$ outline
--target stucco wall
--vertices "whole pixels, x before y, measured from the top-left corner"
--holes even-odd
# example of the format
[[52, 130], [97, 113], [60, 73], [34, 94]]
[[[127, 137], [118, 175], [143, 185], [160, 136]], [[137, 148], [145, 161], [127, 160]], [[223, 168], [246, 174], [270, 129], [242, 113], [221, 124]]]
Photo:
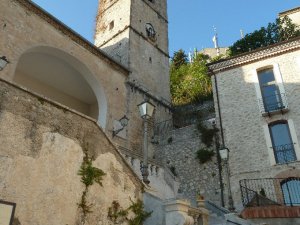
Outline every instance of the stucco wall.
[[88, 204], [92, 204], [92, 213], [87, 214], [87, 224], [110, 224], [107, 218], [108, 209], [113, 200], [117, 200], [122, 207], [126, 208], [131, 204], [130, 199], [135, 200], [141, 196], [141, 183], [100, 128], [96, 124], [96, 122], [70, 111], [66, 108], [54, 104], [2, 81], [0, 85], [0, 143], [0, 193], [1, 199], [17, 203], [15, 218], [21, 225], [44, 224], [78, 224], [82, 217], [82, 213], [78, 206], [85, 188], [78, 173], [80, 167], [83, 160], [83, 148], [87, 149], [89, 156], [94, 157], [93, 166], [102, 169], [106, 174], [103, 178], [103, 187], [93, 184], [89, 189], [87, 196]]
[[[300, 121], [300, 110], [299, 106], [300, 84], [300, 79], [298, 75], [300, 72], [300, 66], [299, 62], [300, 56], [300, 51], [293, 51], [274, 57], [262, 60], [222, 72], [216, 74], [217, 80], [221, 114], [224, 131], [225, 144], [230, 150], [230, 164], [232, 188], [235, 203], [237, 208], [241, 208], [241, 200], [239, 188], [239, 179], [271, 178], [275, 177], [280, 173], [289, 169], [293, 170], [300, 167], [299, 158], [294, 162], [282, 165], [271, 165], [271, 159], [272, 149], [267, 140], [264, 128], [272, 121], [283, 120], [292, 120], [294, 124], [295, 130], [290, 132], [294, 132], [297, 138], [293, 140], [295, 149], [299, 148], [300, 129], [299, 131]], [[289, 109], [287, 113], [279, 114], [263, 117], [259, 109], [256, 88], [258, 84], [254, 70], [273, 65], [278, 65], [282, 78]], [[212, 76], [214, 92], [216, 113], [218, 108], [214, 78]], [[217, 120], [220, 122], [218, 112], [217, 114]], [[289, 172], [285, 176], [293, 174]]]

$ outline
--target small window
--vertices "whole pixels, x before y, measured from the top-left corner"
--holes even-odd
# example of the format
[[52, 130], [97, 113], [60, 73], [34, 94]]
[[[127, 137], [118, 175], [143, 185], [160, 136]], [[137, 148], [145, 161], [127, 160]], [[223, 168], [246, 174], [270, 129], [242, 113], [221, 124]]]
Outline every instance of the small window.
[[114, 21], [111, 21], [109, 25], [109, 30], [112, 30], [114, 27]]
[[279, 121], [281, 122], [274, 123], [270, 125], [269, 126], [270, 133], [272, 142], [272, 145], [276, 162], [277, 164], [281, 164], [296, 161], [296, 157], [295, 153], [294, 146], [290, 133], [289, 127], [287, 122], [285, 121]]
[[264, 107], [264, 111], [267, 112], [276, 111], [285, 108], [282, 98], [284, 97], [284, 94], [280, 93], [279, 88], [276, 82], [273, 70], [273, 68], [269, 68], [264, 70], [258, 71], [258, 77], [262, 98], [260, 105]]

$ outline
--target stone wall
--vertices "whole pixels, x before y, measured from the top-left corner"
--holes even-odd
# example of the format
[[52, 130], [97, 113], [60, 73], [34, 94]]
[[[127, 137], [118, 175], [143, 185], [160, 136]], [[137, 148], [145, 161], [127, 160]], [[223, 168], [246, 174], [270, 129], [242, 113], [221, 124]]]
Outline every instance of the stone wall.
[[[173, 130], [166, 135], [165, 141], [159, 145], [155, 155], [158, 159], [162, 160], [165, 165], [174, 171], [180, 183], [179, 192], [179, 197], [185, 197], [192, 201], [195, 205], [196, 194], [201, 194], [206, 200], [210, 200], [220, 205], [220, 189], [219, 176], [216, 155], [211, 160], [203, 164], [202, 165], [196, 157], [196, 153], [200, 148], [205, 147], [200, 138], [201, 133], [198, 130], [196, 124], [194, 124], [189, 126]], [[212, 148], [215, 153], [215, 147]]]
[[[284, 175], [286, 177], [290, 176], [292, 171], [300, 168], [299, 158], [297, 155], [297, 161], [286, 164], [272, 164], [273, 150], [269, 140], [271, 136], [265, 131], [269, 123], [280, 120], [293, 120], [294, 128], [290, 127], [291, 133], [295, 133], [294, 144], [295, 150], [299, 149], [300, 132], [299, 128], [300, 124], [300, 110], [299, 106], [300, 84], [300, 79], [298, 75], [300, 72], [300, 53], [298, 49], [290, 52], [260, 60], [241, 66], [226, 70], [217, 74], [218, 93], [220, 102], [220, 107], [224, 132], [225, 144], [230, 150], [230, 160], [231, 180], [233, 195], [236, 207], [240, 209], [242, 206], [239, 180], [244, 179], [267, 178], [273, 178], [285, 171], [290, 171]], [[260, 68], [267, 68], [265, 67], [278, 65], [280, 71], [287, 100], [289, 111], [285, 113], [280, 113], [275, 115], [263, 116], [259, 108], [257, 93], [257, 76], [255, 71]], [[216, 113], [218, 110], [218, 106], [214, 78], [212, 77], [214, 92]], [[217, 124], [219, 124], [220, 119], [217, 112]], [[279, 45], [276, 49], [280, 49]]]
[[42, 224], [46, 225], [61, 224], [80, 224], [83, 217], [82, 212], [78, 205], [81, 200], [85, 188], [78, 173], [84, 156], [83, 149], [87, 149], [89, 156], [93, 158], [93, 166], [102, 169], [106, 174], [103, 178], [103, 187], [95, 183], [87, 191], [87, 205], [91, 204], [91, 213], [87, 213], [85, 224], [110, 224], [107, 218], [108, 210], [114, 200], [118, 201], [124, 209], [131, 204], [130, 198], [134, 201], [141, 196], [142, 184], [103, 132], [94, 121], [61, 105], [51, 102], [1, 80], [0, 85], [0, 178], [0, 193], [1, 199], [17, 203], [15, 218], [21, 225]]

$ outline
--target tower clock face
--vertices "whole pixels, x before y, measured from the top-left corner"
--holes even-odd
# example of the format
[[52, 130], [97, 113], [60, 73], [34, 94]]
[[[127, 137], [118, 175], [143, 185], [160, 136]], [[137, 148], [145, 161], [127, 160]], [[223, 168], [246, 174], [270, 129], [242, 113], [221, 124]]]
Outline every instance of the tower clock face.
[[145, 27], [146, 31], [147, 37], [153, 41], [156, 41], [156, 32], [152, 24], [150, 23], [146, 23]]

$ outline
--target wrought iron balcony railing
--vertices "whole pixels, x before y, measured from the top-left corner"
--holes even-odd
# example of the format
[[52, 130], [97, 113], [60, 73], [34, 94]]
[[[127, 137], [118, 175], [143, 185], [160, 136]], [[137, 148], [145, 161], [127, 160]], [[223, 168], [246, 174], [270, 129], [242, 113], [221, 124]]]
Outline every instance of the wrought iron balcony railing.
[[296, 157], [294, 149], [294, 144], [292, 143], [288, 144], [286, 144], [278, 146], [274, 146], [273, 148], [276, 162], [278, 164], [282, 164], [290, 162], [296, 161], [297, 158]]
[[287, 101], [285, 93], [280, 93], [272, 95], [268, 96], [265, 96], [261, 99], [258, 100], [261, 113], [266, 114], [264, 113], [269, 113], [273, 112], [282, 111], [286, 110], [288, 107]]
[[254, 179], [245, 179], [240, 181], [241, 194], [244, 207], [249, 207], [266, 206], [275, 205], [296, 206], [300, 206], [300, 177], [291, 177], [289, 178], [276, 178]]

